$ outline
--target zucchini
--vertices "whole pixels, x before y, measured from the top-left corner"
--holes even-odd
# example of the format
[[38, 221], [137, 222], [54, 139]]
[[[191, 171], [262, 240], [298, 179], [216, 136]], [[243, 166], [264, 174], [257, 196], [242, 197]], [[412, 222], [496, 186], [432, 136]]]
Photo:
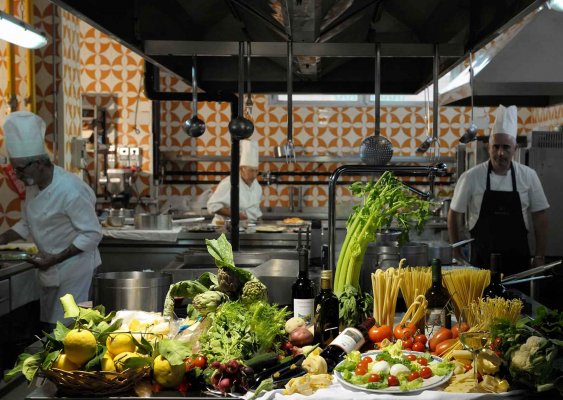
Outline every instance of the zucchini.
[[266, 369], [270, 368], [278, 364], [279, 360], [277, 354], [273, 353], [264, 353], [257, 355], [248, 360], [244, 362], [245, 365], [252, 368], [255, 374], [259, 373]]

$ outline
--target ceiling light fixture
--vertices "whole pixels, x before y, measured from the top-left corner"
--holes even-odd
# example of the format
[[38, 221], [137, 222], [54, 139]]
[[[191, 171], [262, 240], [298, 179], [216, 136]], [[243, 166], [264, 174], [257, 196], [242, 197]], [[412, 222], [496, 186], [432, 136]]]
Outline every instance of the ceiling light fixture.
[[554, 10], [554, 11], [563, 12], [563, 0], [548, 0], [546, 4], [548, 8]]
[[41, 33], [34, 27], [13, 16], [2, 11], [0, 11], [0, 39], [1, 39], [19, 46], [31, 49], [39, 49], [47, 44], [47, 39], [45, 35]]

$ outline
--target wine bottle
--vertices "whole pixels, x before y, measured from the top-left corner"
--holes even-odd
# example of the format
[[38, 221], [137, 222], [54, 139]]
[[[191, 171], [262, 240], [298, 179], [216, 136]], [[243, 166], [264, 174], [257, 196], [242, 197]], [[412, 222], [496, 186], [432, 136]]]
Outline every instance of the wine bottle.
[[315, 309], [315, 342], [320, 344], [323, 348], [329, 344], [338, 336], [339, 324], [339, 300], [332, 290], [332, 270], [323, 270], [321, 273], [321, 290], [315, 299], [314, 307]]
[[503, 284], [502, 286], [501, 279], [502, 259], [502, 255], [497, 253], [492, 253], [490, 259], [490, 271], [491, 275], [490, 284], [484, 289], [483, 294], [483, 298], [490, 298], [499, 297], [506, 298], [507, 296], [506, 289]]
[[345, 358], [346, 354], [354, 350], [357, 350], [361, 348], [368, 338], [369, 329], [375, 325], [375, 320], [373, 317], [369, 317], [356, 327], [346, 327], [319, 355], [324, 358], [327, 363], [328, 372], [332, 372], [336, 365]]
[[440, 260], [436, 258], [432, 260], [432, 284], [425, 295], [427, 302], [425, 333], [429, 338], [442, 327], [451, 328], [451, 315], [448, 309], [448, 305], [450, 301], [450, 295], [442, 283], [442, 277], [441, 264]]
[[308, 326], [313, 323], [314, 313], [315, 287], [314, 282], [309, 278], [308, 271], [308, 265], [309, 261], [308, 254], [308, 250], [303, 247], [298, 248], [299, 264], [299, 273], [298, 277], [292, 286], [292, 293], [294, 316], [303, 318]]

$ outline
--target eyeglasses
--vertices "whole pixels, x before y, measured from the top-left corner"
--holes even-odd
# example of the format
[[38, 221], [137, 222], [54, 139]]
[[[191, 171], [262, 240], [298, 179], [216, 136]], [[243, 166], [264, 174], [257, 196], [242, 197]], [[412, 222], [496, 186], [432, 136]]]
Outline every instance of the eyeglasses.
[[19, 173], [25, 173], [25, 170], [32, 165], [38, 162], [36, 159], [25, 164], [24, 166], [14, 167], [14, 170]]

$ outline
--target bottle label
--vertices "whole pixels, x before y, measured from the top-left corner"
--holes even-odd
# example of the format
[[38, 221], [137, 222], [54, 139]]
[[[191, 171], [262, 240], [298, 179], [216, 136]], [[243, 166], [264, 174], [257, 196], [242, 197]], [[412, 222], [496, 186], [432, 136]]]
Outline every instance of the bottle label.
[[314, 298], [309, 299], [293, 299], [294, 313], [294, 317], [301, 317], [306, 323], [306, 325], [310, 325], [313, 321], [314, 311]]
[[442, 327], [446, 326], [446, 312], [445, 308], [433, 308], [431, 309], [427, 309], [426, 316], [426, 324], [425, 333], [428, 338], [430, 338]]
[[348, 327], [349, 328], [344, 329], [341, 334], [336, 337], [329, 345], [335, 345], [343, 349], [347, 353], [360, 348], [365, 342], [363, 334], [357, 329]]

